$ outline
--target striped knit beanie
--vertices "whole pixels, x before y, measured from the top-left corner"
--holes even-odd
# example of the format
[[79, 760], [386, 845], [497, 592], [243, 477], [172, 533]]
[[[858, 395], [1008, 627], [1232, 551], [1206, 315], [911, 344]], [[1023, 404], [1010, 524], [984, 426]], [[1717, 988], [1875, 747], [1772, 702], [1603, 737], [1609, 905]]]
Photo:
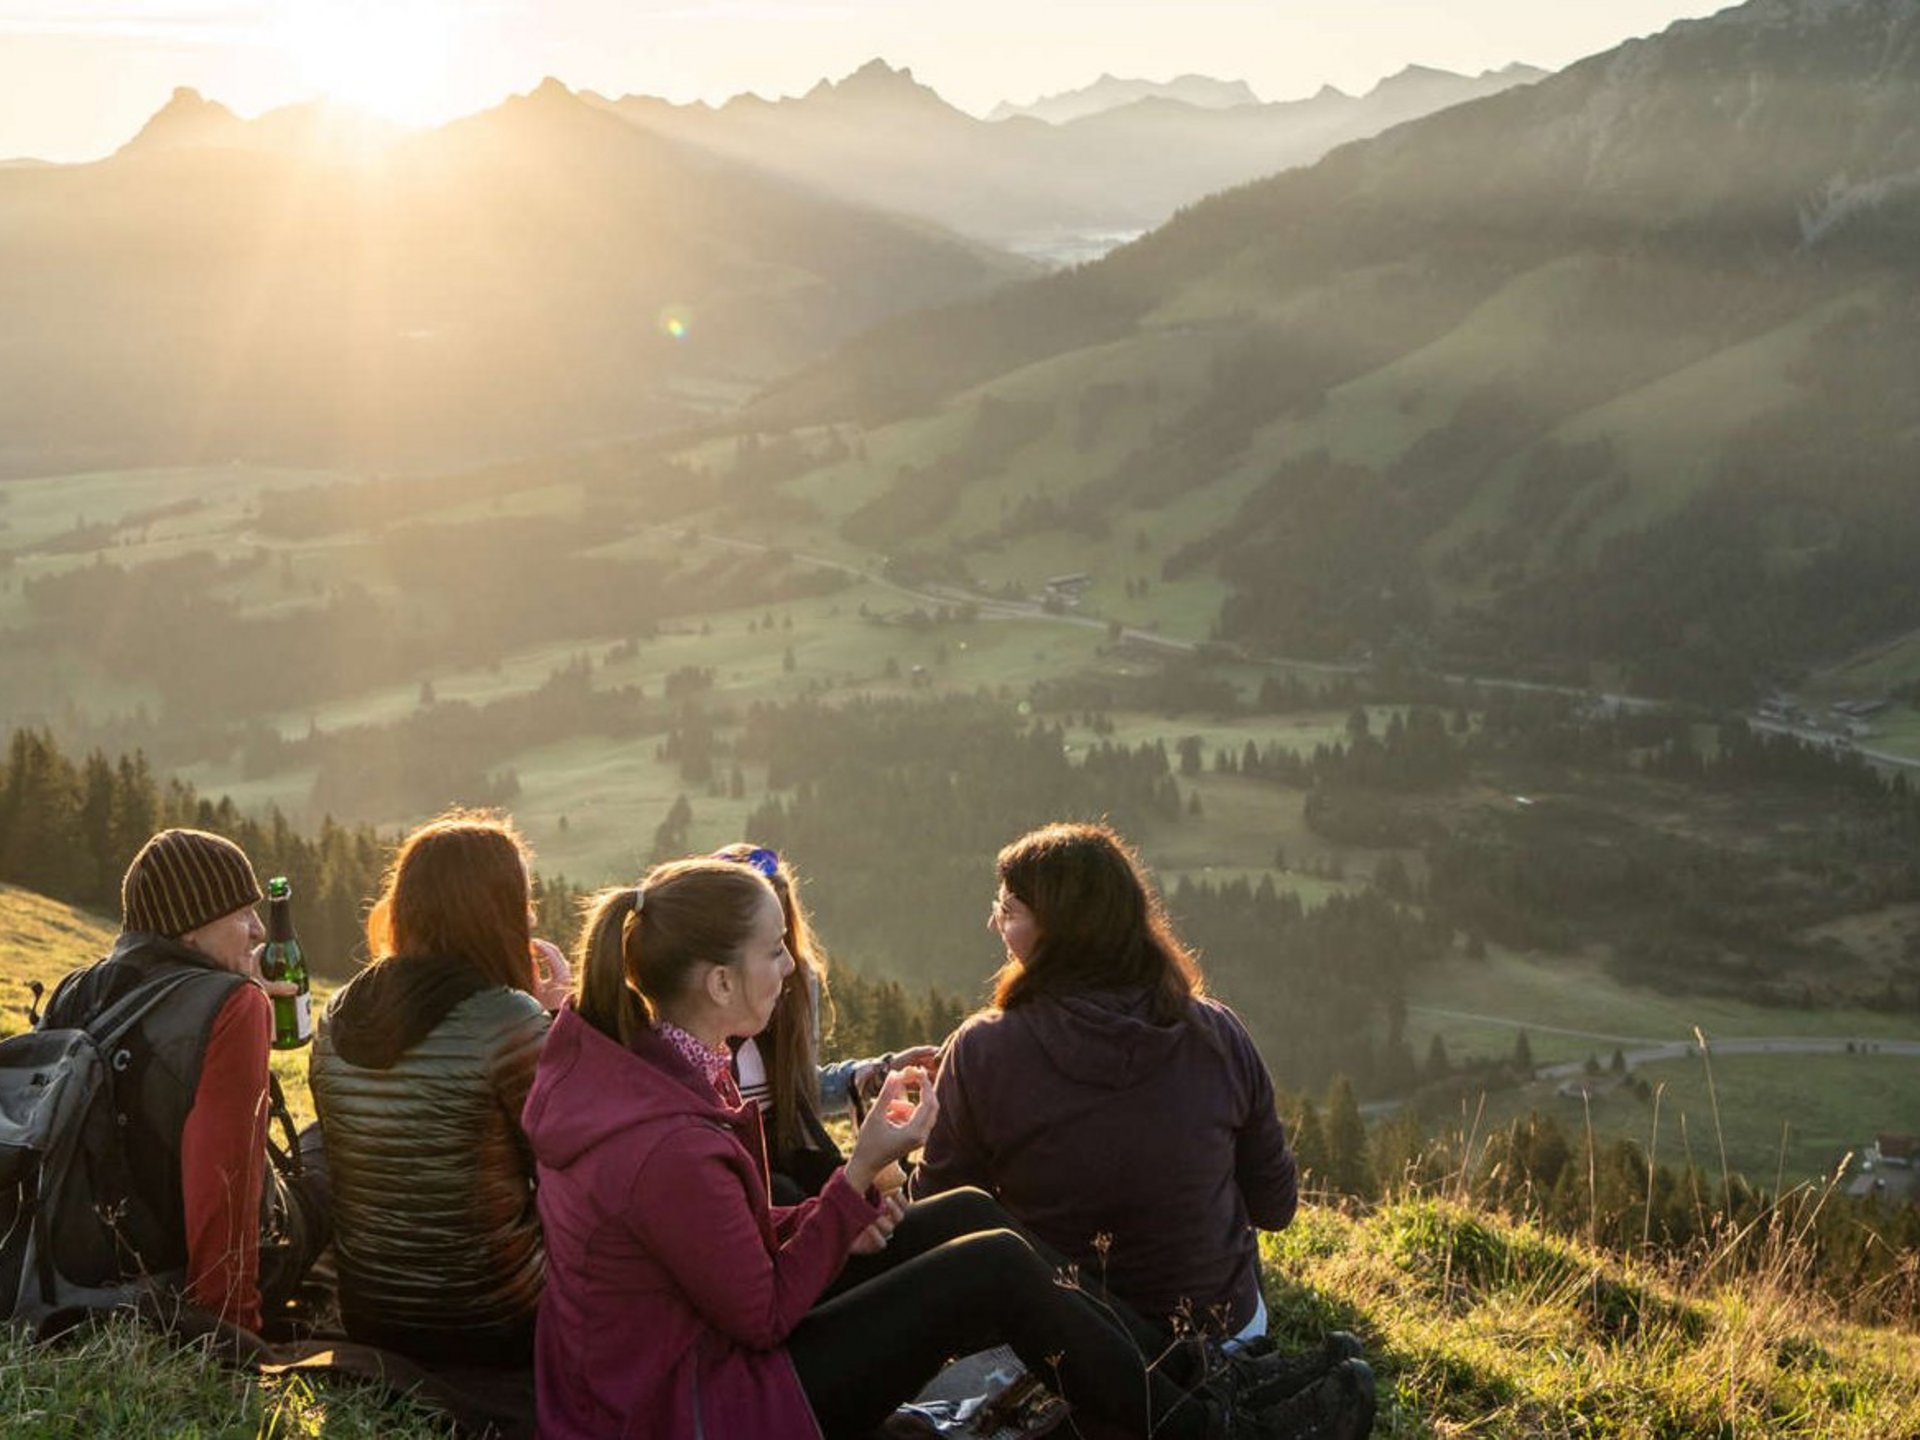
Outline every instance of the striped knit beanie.
[[124, 929], [176, 937], [259, 901], [263, 893], [248, 858], [240, 848], [218, 835], [191, 829], [171, 829], [155, 834], [134, 858], [122, 882]]

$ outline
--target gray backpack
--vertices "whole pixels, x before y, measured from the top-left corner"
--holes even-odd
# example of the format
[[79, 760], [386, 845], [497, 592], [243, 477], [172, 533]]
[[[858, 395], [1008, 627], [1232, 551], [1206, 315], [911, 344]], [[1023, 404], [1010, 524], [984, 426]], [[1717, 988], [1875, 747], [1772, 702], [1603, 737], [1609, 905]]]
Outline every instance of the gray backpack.
[[127, 1042], [142, 1019], [197, 974], [175, 970], [137, 985], [84, 1027], [33, 1030], [0, 1041], [0, 1318], [38, 1326], [62, 1310], [115, 1308], [180, 1283], [180, 1273], [152, 1273], [129, 1242], [120, 1221], [138, 1202], [124, 1142], [128, 1097], [116, 1097], [115, 1077], [126, 1070], [132, 1055]]

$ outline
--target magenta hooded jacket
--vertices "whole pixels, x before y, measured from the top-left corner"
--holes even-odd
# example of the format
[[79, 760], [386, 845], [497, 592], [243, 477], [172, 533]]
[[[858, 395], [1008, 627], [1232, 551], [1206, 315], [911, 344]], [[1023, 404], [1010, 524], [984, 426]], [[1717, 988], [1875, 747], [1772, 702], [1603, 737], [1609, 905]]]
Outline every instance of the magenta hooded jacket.
[[819, 1196], [795, 1207], [770, 1207], [758, 1107], [731, 1107], [668, 1043], [649, 1031], [628, 1050], [581, 1019], [570, 1005], [558, 1013], [542, 1054], [522, 1119], [537, 1161], [538, 1205], [545, 1232], [548, 1270], [538, 1314], [536, 1379], [539, 1434], [547, 1440], [819, 1440], [820, 1431], [782, 1343], [842, 1267], [852, 1242], [880, 1211], [836, 1174]]

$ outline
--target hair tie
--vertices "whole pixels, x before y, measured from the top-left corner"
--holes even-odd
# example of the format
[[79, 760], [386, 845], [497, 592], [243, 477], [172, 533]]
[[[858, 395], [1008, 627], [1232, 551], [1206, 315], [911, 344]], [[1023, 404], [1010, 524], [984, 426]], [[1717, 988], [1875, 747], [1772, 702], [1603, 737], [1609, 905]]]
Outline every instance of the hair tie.
[[632, 899], [632, 911], [636, 916], [643, 911], [646, 895], [646, 887], [643, 883], [634, 887]]

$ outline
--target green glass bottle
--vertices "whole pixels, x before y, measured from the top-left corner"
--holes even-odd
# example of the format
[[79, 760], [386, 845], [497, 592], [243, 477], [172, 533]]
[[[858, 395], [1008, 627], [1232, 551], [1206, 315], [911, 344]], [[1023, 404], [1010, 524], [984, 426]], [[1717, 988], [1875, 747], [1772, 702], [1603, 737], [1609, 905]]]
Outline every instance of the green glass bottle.
[[295, 1049], [311, 1042], [312, 1028], [309, 976], [291, 918], [291, 885], [286, 877], [273, 877], [265, 885], [269, 906], [266, 941], [260, 964], [262, 978], [269, 983], [297, 985], [297, 993], [272, 995], [274, 1027], [272, 1045], [276, 1049]]

